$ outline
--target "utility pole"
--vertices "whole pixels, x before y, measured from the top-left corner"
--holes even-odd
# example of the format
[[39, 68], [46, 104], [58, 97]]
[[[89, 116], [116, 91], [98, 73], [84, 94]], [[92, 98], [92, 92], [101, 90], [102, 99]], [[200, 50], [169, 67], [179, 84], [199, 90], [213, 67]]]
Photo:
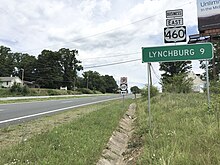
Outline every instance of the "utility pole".
[[89, 81], [88, 83], [89, 79], [89, 75], [87, 75], [87, 90], [88, 88], [89, 83], [88, 85]]
[[22, 85], [24, 85], [24, 70], [25, 69], [21, 68], [22, 72]]

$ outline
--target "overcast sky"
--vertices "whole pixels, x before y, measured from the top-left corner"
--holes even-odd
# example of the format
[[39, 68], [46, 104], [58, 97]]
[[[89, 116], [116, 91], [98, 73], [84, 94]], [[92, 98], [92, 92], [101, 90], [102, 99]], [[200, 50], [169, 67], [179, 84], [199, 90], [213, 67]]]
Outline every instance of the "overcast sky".
[[[196, 0], [1, 0], [0, 7], [0, 18], [1, 22], [0, 31], [0, 44], [11, 48], [12, 52], [19, 52], [28, 53], [32, 55], [38, 56], [43, 49], [47, 49], [55, 51], [63, 47], [71, 49], [75, 49], [79, 50], [79, 55], [77, 58], [83, 61], [84, 71], [92, 70], [97, 71], [103, 75], [107, 74], [113, 76], [118, 82], [121, 77], [128, 77], [129, 88], [134, 85], [142, 86], [147, 83], [146, 68], [146, 64], [142, 64], [141, 59], [141, 47], [156, 46], [164, 45], [163, 38], [163, 31], [166, 24], [165, 10], [183, 9], [184, 24], [187, 28], [187, 32], [189, 35], [198, 33], [197, 28], [197, 15]], [[153, 78], [153, 83], [158, 86], [160, 73], [158, 63], [153, 63], [155, 73], [152, 74]], [[193, 69], [196, 73], [201, 71], [198, 67], [198, 60], [193, 63]], [[106, 65], [126, 61], [133, 61], [116, 65], [112, 65], [100, 67], [100, 65]]]

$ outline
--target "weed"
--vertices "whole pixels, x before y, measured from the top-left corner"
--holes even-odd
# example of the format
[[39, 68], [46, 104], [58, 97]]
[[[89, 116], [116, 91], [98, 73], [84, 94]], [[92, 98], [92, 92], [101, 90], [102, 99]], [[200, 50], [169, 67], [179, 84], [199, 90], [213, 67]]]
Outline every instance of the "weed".
[[[63, 124], [61, 124], [53, 129], [43, 133], [37, 135], [7, 149], [1, 150], [0, 155], [0, 164], [68, 164], [95, 164], [99, 158], [103, 149], [104, 149], [106, 144], [112, 133], [116, 128], [120, 119], [123, 115], [125, 113], [125, 109], [122, 110], [121, 101], [113, 101], [104, 104], [99, 110], [88, 113], [83, 115], [79, 118], [70, 122]], [[125, 104], [127, 108], [130, 103], [130, 101], [125, 100]], [[89, 110], [92, 106], [88, 106], [87, 109]]]
[[140, 156], [137, 164], [156, 164], [173, 165], [198, 164], [211, 165], [220, 164], [220, 143], [220, 133], [218, 127], [218, 121], [215, 117], [219, 114], [216, 108], [216, 113], [208, 113], [207, 108], [207, 98], [201, 94], [163, 94], [153, 98], [151, 109], [153, 118], [152, 123], [152, 129], [150, 133], [146, 131], [148, 128], [147, 121], [147, 103], [142, 101], [139, 102], [139, 106], [137, 114], [137, 129], [136, 133], [142, 138], [142, 143], [144, 148], [141, 156]]

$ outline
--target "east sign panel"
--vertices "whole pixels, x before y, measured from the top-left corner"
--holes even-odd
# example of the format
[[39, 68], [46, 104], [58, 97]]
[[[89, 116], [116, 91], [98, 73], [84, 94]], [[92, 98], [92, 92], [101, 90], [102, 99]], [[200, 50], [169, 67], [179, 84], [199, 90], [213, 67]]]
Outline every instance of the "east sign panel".
[[197, 60], [208, 59], [212, 59], [213, 55], [213, 45], [210, 43], [204, 43], [200, 44], [196, 44], [180, 45], [167, 46], [153, 47], [143, 47], [142, 50], [142, 62], [167, 62], [182, 61]]
[[197, 0], [197, 5], [198, 23], [198, 27], [200, 32], [202, 32], [206, 30], [212, 29], [216, 29], [220, 28], [220, 0]]

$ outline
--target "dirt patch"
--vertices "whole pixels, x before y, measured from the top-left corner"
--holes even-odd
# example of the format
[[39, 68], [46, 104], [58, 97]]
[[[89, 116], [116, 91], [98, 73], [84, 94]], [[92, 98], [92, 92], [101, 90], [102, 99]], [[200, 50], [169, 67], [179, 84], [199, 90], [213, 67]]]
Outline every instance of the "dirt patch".
[[131, 140], [132, 134], [134, 130], [134, 125], [136, 105], [135, 104], [131, 104], [129, 107], [129, 108], [120, 121], [118, 128], [113, 133], [113, 134], [109, 140], [109, 141], [106, 148], [103, 150], [102, 155], [98, 162], [97, 161], [97, 165], [122, 165], [131, 164], [128, 162], [132, 162], [132, 158], [131, 154], [127, 155], [126, 153], [131, 153], [128, 150], [129, 141]]

